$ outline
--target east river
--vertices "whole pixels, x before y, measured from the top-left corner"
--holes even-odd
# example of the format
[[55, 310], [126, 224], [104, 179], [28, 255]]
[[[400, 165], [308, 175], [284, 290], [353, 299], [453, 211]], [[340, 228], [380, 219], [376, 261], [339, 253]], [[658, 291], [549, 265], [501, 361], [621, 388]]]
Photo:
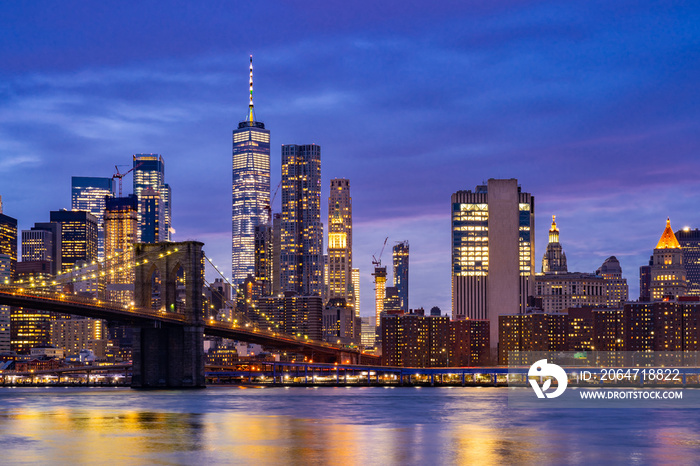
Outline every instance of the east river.
[[526, 411], [507, 408], [507, 388], [381, 388], [377, 387], [265, 388], [212, 387], [197, 391], [136, 391], [126, 388], [51, 388], [0, 388], [0, 464], [182, 464], [207, 466], [221, 464], [377, 465], [398, 464], [697, 464], [700, 460], [700, 413], [696, 410], [587, 409]]

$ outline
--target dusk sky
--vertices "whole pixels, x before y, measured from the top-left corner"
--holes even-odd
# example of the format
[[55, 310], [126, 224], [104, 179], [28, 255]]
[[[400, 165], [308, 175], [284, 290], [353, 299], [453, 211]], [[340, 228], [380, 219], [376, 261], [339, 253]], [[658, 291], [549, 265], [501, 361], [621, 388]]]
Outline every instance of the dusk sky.
[[[390, 237], [382, 261], [391, 264], [391, 246], [397, 241], [410, 241], [410, 306], [450, 310], [450, 194], [493, 178], [514, 178], [536, 198], [536, 265], [539, 273], [552, 214], [556, 214], [570, 271], [594, 272], [609, 255], [617, 255], [630, 286], [630, 298], [638, 298], [638, 268], [648, 260], [669, 216], [674, 229], [700, 226], [700, 4], [692, 2], [426, 2], [352, 2], [307, 0], [303, 2], [167, 2], [11, 2], [0, 7], [0, 189], [6, 214], [18, 219], [20, 231], [49, 218], [49, 211], [70, 207], [70, 176], [112, 176], [115, 164], [130, 166], [133, 153], [159, 153], [166, 159], [166, 181], [172, 186], [174, 240], [196, 239], [205, 242], [205, 252], [231, 276], [231, 131], [247, 116], [248, 56], [254, 54], [256, 118], [271, 131], [272, 190], [280, 183], [280, 145], [317, 143], [322, 147], [322, 222], [326, 223], [329, 179], [349, 178], [353, 202], [353, 265], [361, 270], [361, 313], [373, 314], [372, 254], [378, 254], [385, 237]], [[131, 193], [131, 177], [125, 179], [124, 192]], [[272, 209], [279, 211], [280, 193]]]

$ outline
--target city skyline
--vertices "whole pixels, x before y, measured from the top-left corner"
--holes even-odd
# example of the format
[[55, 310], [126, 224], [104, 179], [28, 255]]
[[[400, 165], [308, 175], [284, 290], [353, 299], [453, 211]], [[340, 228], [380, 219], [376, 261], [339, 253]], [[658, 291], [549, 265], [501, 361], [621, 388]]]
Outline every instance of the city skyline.
[[[411, 242], [411, 306], [450, 310], [450, 193], [474, 187], [489, 178], [517, 178], [522, 188], [536, 197], [535, 263], [545, 251], [551, 215], [556, 215], [571, 271], [594, 272], [609, 255], [619, 258], [633, 300], [638, 296], [638, 267], [645, 264], [669, 216], [675, 229], [700, 227], [699, 195], [693, 174], [698, 170], [698, 97], [693, 90], [700, 70], [692, 58], [697, 36], [698, 9], [667, 10], [645, 4], [544, 6], [520, 3], [489, 6], [450, 5], [437, 8], [412, 6], [399, 13], [386, 6], [375, 6], [365, 18], [361, 7], [349, 7], [335, 20], [321, 4], [290, 11], [280, 6], [263, 14], [243, 5], [233, 10], [210, 8], [199, 21], [239, 15], [248, 19], [237, 34], [216, 22], [206, 34], [184, 27], [185, 10], [176, 7], [160, 28], [139, 31], [134, 37], [114, 31], [113, 53], [103, 56], [89, 42], [102, 34], [100, 22], [83, 21], [94, 10], [74, 4], [75, 16], [57, 24], [49, 23], [54, 7], [11, 6], [18, 16], [32, 18], [26, 31], [7, 26], [0, 37], [4, 44], [0, 117], [6, 122], [0, 130], [0, 175], [5, 214], [18, 219], [18, 230], [29, 230], [34, 223], [47, 221], [49, 212], [70, 207], [70, 176], [110, 177], [115, 164], [126, 164], [132, 154], [158, 152], [168, 163], [168, 181], [172, 183], [174, 240], [197, 238], [224, 271], [230, 255], [229, 191], [230, 131], [247, 113], [247, 59], [252, 52], [256, 59], [256, 113], [272, 129], [271, 186], [280, 181], [280, 145], [315, 143], [324, 147], [321, 218], [327, 218], [328, 180], [347, 177], [353, 185], [353, 267], [361, 268], [362, 316], [373, 313], [372, 254], [378, 253], [384, 239]], [[134, 31], [148, 16], [148, 7], [138, 15], [126, 8], [114, 14], [114, 25], [135, 16]], [[307, 19], [310, 27], [289, 40], [288, 16]], [[266, 35], [254, 44], [239, 40], [263, 31]], [[134, 48], [131, 41], [149, 39], [154, 47]], [[188, 33], [168, 46], [167, 41], [183, 28]], [[73, 38], [61, 38], [65, 28], [79, 30]], [[123, 192], [130, 193], [131, 179], [126, 179]], [[279, 195], [272, 211], [280, 212]], [[33, 38], [29, 30], [42, 30]]]

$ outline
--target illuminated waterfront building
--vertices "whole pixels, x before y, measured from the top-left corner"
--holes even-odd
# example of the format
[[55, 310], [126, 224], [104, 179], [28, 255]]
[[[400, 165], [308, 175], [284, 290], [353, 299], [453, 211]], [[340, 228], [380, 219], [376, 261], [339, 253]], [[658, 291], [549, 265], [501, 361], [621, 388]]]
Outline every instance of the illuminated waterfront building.
[[106, 339], [107, 331], [103, 321], [95, 319], [75, 317], [61, 318], [50, 322], [50, 340], [52, 345], [63, 350], [65, 355], [73, 355], [78, 354], [81, 350], [92, 349], [97, 357], [104, 357], [104, 349], [100, 350], [104, 346], [97, 343]]
[[264, 320], [266, 325], [272, 330], [276, 330], [302, 338], [306, 338], [319, 341], [323, 338], [322, 324], [323, 306], [321, 296], [299, 296], [292, 292], [285, 292], [283, 297], [264, 297], [259, 299], [258, 306], [258, 311]]
[[375, 343], [376, 335], [376, 326], [375, 321], [373, 316], [368, 316], [364, 317], [361, 317], [361, 345], [366, 348], [374, 347]]
[[668, 297], [673, 298], [686, 295], [687, 287], [686, 274], [681, 247], [670, 226], [670, 219], [667, 219], [666, 227], [652, 255], [650, 292], [651, 296], [651, 301], [658, 301]]
[[[11, 349], [11, 334], [10, 327], [11, 321], [10, 317], [11, 313], [9, 306], [0, 305], [0, 353], [5, 352], [9, 352]], [[12, 282], [11, 259], [9, 255], [5, 254], [0, 254], [0, 285], [10, 284]]]
[[[172, 192], [169, 185], [165, 183], [165, 168], [163, 156], [156, 154], [133, 154], [133, 193], [139, 199], [139, 225], [138, 242], [148, 242], [171, 241]], [[143, 210], [145, 205], [142, 198], [143, 192], [150, 187], [159, 194], [158, 215], [162, 212], [162, 217], [155, 217], [164, 219], [159, 226], [159, 233], [157, 241], [144, 241], [143, 237], [148, 231], [152, 231], [154, 219], [146, 223], [143, 218], [144, 215], [156, 215], [154, 210], [147, 212]]]
[[347, 346], [357, 342], [357, 336], [359, 333], [356, 328], [355, 318], [353, 308], [347, 304], [343, 298], [332, 298], [324, 307], [322, 316], [323, 334], [323, 340], [330, 343]]
[[248, 275], [255, 275], [255, 226], [267, 224], [271, 220], [270, 191], [270, 131], [266, 129], [264, 123], [255, 120], [253, 100], [253, 68], [251, 55], [250, 61], [249, 106], [247, 118], [238, 124], [238, 128], [233, 130], [232, 171], [232, 278], [235, 285], [242, 283]]
[[359, 268], [352, 268], [352, 288], [354, 299], [353, 305], [355, 314], [356, 317], [360, 317], [360, 272]]
[[564, 273], [568, 272], [566, 256], [559, 241], [559, 230], [556, 224], [556, 216], [552, 215], [552, 224], [549, 233], [549, 241], [544, 255], [542, 261], [542, 273]]
[[382, 364], [392, 366], [417, 367], [457, 367], [482, 365], [487, 362], [489, 350], [489, 321], [478, 320], [450, 321], [448, 316], [425, 316], [421, 309], [403, 315], [387, 315], [382, 318]]
[[107, 199], [104, 218], [105, 238], [105, 251], [106, 259], [104, 264], [106, 273], [106, 296], [107, 300], [129, 305], [134, 300], [134, 271], [132, 267], [125, 266], [125, 264], [131, 264], [134, 260], [133, 246], [136, 241], [138, 226], [138, 199], [134, 194], [127, 197]]
[[393, 248], [393, 286], [396, 288], [400, 302], [400, 307], [404, 312], [408, 312], [409, 284], [409, 245], [407, 240], [396, 244]]
[[17, 245], [18, 241], [17, 220], [2, 213], [3, 212], [2, 200], [0, 196], [0, 254], [5, 254], [10, 257], [10, 267], [12, 277], [15, 277], [17, 260], [18, 256]]
[[167, 241], [167, 237], [165, 215], [165, 206], [162, 200], [161, 193], [149, 186], [142, 190], [138, 201], [140, 220], [137, 235], [140, 235], [140, 242], [147, 243], [154, 243]]
[[71, 210], [76, 211], [85, 211], [90, 213], [97, 218], [98, 232], [98, 259], [104, 259], [104, 221], [105, 199], [114, 195], [114, 181], [112, 178], [92, 177], [74, 177], [71, 178]]
[[683, 264], [686, 270], [686, 277], [688, 286], [686, 295], [691, 296], [700, 296], [700, 229], [695, 229], [685, 228], [676, 232], [675, 235], [681, 247], [683, 259]]
[[322, 295], [323, 283], [323, 226], [320, 220], [321, 176], [321, 147], [312, 143], [311, 145], [282, 145], [282, 207], [281, 230], [281, 291], [292, 291], [302, 296]]
[[332, 179], [330, 183], [330, 193], [328, 201], [328, 299], [343, 299], [350, 307], [354, 306], [355, 299], [352, 280], [352, 200], [350, 194], [349, 179]]
[[607, 307], [618, 307], [628, 301], [629, 297], [629, 290], [626, 279], [622, 277], [622, 270], [619, 262], [615, 256], [609, 256], [596, 272], [596, 275], [603, 277], [605, 286], [606, 303]]
[[527, 363], [527, 357], [521, 358], [519, 353], [523, 352], [538, 351], [546, 352], [551, 351], [566, 351], [566, 326], [567, 322], [566, 315], [561, 313], [547, 313], [540, 311], [536, 311], [523, 314], [499, 315], [500, 349], [499, 364], [516, 364]]
[[63, 272], [74, 268], [77, 262], [82, 261], [89, 264], [97, 259], [97, 218], [88, 212], [82, 211], [75, 211], [59, 210], [61, 211], [50, 211], [50, 221], [61, 224], [61, 268]]
[[490, 323], [490, 344], [495, 348], [498, 341], [498, 315], [524, 312], [534, 284], [534, 195], [522, 192], [515, 179], [499, 180], [490, 178], [486, 185], [477, 186], [475, 191], [458, 191], [452, 195], [452, 314], [454, 320], [475, 319], [488, 319]]

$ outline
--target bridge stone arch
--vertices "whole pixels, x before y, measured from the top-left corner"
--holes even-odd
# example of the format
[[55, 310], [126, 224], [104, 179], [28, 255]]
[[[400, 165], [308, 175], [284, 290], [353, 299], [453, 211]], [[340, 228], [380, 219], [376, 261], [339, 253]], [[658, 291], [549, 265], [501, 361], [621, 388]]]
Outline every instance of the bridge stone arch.
[[[201, 388], [205, 387], [203, 338], [204, 324], [204, 305], [202, 297], [204, 278], [204, 268], [203, 243], [195, 241], [135, 244], [135, 305], [140, 308], [151, 309], [153, 273], [158, 270], [161, 280], [161, 307], [167, 313], [176, 313], [183, 316], [182, 324], [167, 324], [154, 321], [152, 325], [139, 327], [134, 330], [132, 388]], [[180, 293], [184, 298], [180, 307], [178, 303], [178, 274], [181, 269], [184, 275], [184, 290], [180, 289]]]

